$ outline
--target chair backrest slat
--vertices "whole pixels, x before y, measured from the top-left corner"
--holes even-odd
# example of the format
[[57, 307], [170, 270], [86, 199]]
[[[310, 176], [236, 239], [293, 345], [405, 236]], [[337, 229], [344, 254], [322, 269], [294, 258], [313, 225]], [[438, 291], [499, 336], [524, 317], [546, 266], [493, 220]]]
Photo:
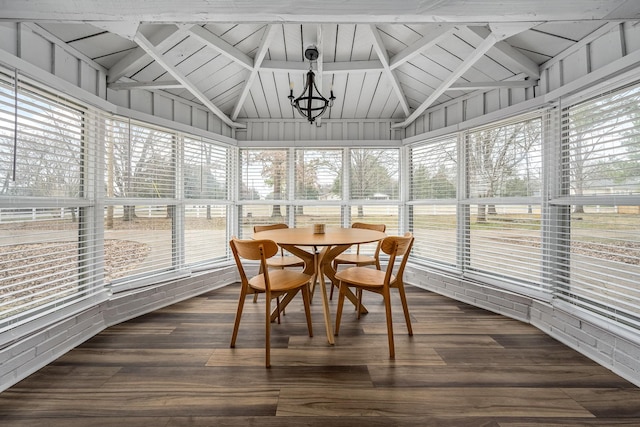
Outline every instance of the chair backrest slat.
[[403, 273], [405, 268], [414, 239], [411, 233], [405, 233], [405, 236], [389, 236], [382, 240], [381, 247], [382, 251], [390, 256], [386, 272], [385, 281], [388, 283], [393, 272], [396, 258], [399, 257], [403, 257], [397, 271], [396, 276], [397, 280], [402, 280]]
[[255, 233], [272, 230], [289, 228], [287, 224], [281, 223], [274, 223], [276, 224], [260, 225], [254, 225], [253, 229]]
[[259, 260], [261, 264], [261, 269], [264, 273], [265, 279], [265, 285], [268, 291], [270, 288], [270, 284], [266, 259], [274, 256], [278, 251], [278, 246], [273, 240], [241, 240], [234, 237], [230, 240], [230, 244], [239, 272], [243, 284], [247, 284], [248, 279], [241, 259], [254, 260]]
[[[386, 230], [386, 224], [373, 224], [358, 222], [354, 222], [356, 223], [352, 223], [352, 228], [364, 229], [368, 229], [376, 231], [385, 232]], [[381, 240], [377, 244], [374, 255], [375, 258], [378, 258], [378, 253], [379, 255]], [[360, 250], [361, 244], [356, 244], [356, 253], [360, 255]]]

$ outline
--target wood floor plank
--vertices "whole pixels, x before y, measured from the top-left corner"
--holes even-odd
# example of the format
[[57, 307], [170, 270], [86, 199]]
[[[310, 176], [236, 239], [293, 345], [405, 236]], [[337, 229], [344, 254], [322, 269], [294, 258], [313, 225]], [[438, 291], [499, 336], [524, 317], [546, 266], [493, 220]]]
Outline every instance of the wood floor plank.
[[567, 366], [539, 365], [506, 365], [493, 366], [484, 364], [471, 366], [448, 365], [444, 366], [400, 366], [388, 367], [378, 366], [370, 371], [371, 378], [375, 387], [507, 387], [546, 387], [553, 388], [589, 386], [593, 387], [616, 388], [627, 388], [636, 389], [634, 385], [623, 379], [614, 375], [608, 370], [600, 366], [588, 365]]
[[[229, 347], [238, 300], [238, 286], [233, 285], [198, 296], [107, 329], [0, 395], [0, 427], [46, 426], [51, 427], [200, 427], [209, 426], [312, 427], [393, 426], [482, 427], [640, 426], [640, 389], [534, 327], [412, 286], [407, 289], [414, 335], [408, 336], [397, 294], [393, 299], [396, 359], [389, 359], [384, 308], [378, 296], [364, 300], [370, 312], [357, 320], [352, 306], [345, 306], [341, 329], [334, 346], [328, 344], [325, 334], [322, 310], [318, 297], [311, 306], [315, 336], [309, 338], [302, 304], [290, 304], [280, 324], [272, 323], [272, 368], [264, 368], [264, 299], [246, 301], [236, 348]], [[330, 302], [330, 311], [335, 315], [336, 300]]]
[[640, 418], [640, 388], [635, 388], [631, 389], [627, 388], [623, 389], [603, 388], [594, 389], [588, 388], [574, 388], [572, 389], [565, 389], [565, 393], [595, 414], [596, 416], [605, 418], [618, 417], [627, 417]]
[[166, 366], [179, 365], [188, 366], [193, 365], [200, 366], [204, 365], [211, 355], [212, 349], [164, 349], [160, 348], [148, 349], [144, 348], [140, 349], [134, 349], [130, 348], [118, 349], [107, 348], [105, 349], [77, 348], [61, 357], [55, 363], [60, 364], [89, 365], [97, 366], [102, 365], [120, 366], [127, 365], [139, 365]]
[[[396, 344], [396, 358], [390, 360], [386, 340], [378, 346], [363, 351], [362, 348], [342, 346], [338, 343], [332, 348], [328, 348], [318, 351], [313, 348], [297, 348], [277, 349], [271, 348], [271, 364], [281, 366], [311, 366], [315, 365], [336, 366], [364, 365], [375, 366], [396, 366], [407, 365], [411, 366], [432, 365], [444, 365], [443, 361], [433, 350], [423, 346], [403, 346], [401, 342]], [[216, 349], [207, 362], [207, 366], [264, 366], [265, 353], [264, 349], [250, 348], [236, 348], [232, 349]]]
[[[0, 417], [15, 418], [27, 416], [56, 418], [60, 416], [85, 417], [128, 417], [132, 416], [153, 417], [236, 415], [249, 416], [274, 416], [279, 398], [279, 389], [269, 389], [237, 387], [232, 390], [222, 389], [215, 391], [196, 391], [186, 392], [168, 391], [140, 393], [136, 391], [113, 392], [97, 391], [91, 394], [74, 392], [59, 393], [25, 392], [17, 390], [5, 392], [0, 402]], [[84, 402], [80, 406], [77, 402]]]
[[498, 417], [519, 416], [523, 417], [534, 416], [539, 418], [550, 417], [580, 417], [591, 418], [595, 416], [560, 390], [545, 388], [506, 388], [465, 387], [463, 388], [409, 388], [395, 389], [363, 388], [310, 390], [302, 388], [284, 388], [281, 392], [276, 416], [314, 416], [329, 415], [339, 417], [370, 416], [444, 416], [453, 414], [472, 417], [489, 415]]
[[356, 385], [362, 387], [373, 387], [367, 366], [274, 366], [266, 370], [264, 366], [252, 367], [235, 367], [231, 369], [224, 367], [164, 367], [160, 373], [155, 367], [122, 368], [119, 372], [102, 385], [101, 390], [118, 391], [132, 391], [137, 390], [141, 392], [170, 390], [184, 392], [201, 390], [212, 391], [219, 391], [223, 389], [232, 389], [241, 384], [249, 384], [253, 387], [270, 389], [275, 387], [298, 386], [303, 383], [306, 387], [350, 387]]

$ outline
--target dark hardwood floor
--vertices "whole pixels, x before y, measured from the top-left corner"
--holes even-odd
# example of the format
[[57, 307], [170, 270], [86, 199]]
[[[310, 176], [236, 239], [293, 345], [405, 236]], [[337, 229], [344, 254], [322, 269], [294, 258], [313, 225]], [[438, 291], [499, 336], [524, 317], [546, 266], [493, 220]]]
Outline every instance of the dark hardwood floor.
[[8, 390], [0, 394], [0, 426], [116, 426], [120, 427], [159, 426], [457, 426], [640, 426], [640, 389], [529, 325], [409, 286], [408, 297], [415, 336], [407, 336], [398, 297], [394, 292], [394, 324], [396, 343], [396, 360], [389, 360], [383, 304], [377, 295], [364, 295], [370, 313], [357, 320], [351, 305], [345, 307], [340, 334], [333, 348], [327, 344], [318, 294], [313, 303], [314, 337], [309, 339], [299, 296], [288, 308], [281, 325], [273, 324], [272, 349], [272, 368], [264, 369], [263, 297], [254, 305], [248, 297], [236, 348], [228, 348], [237, 303], [238, 287], [234, 285], [191, 299], [110, 328]]

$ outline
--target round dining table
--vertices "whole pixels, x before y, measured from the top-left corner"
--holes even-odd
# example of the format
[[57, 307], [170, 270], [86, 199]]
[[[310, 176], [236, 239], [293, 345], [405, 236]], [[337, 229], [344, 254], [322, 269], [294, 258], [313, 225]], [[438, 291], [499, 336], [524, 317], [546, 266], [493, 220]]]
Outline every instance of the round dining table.
[[[304, 273], [311, 275], [313, 287], [318, 282], [320, 286], [327, 338], [330, 344], [335, 344], [327, 291], [325, 283], [325, 276], [331, 281], [333, 285], [338, 286], [338, 282], [335, 278], [335, 271], [332, 265], [333, 259], [353, 245], [375, 242], [387, 237], [385, 233], [369, 229], [328, 227], [324, 229], [324, 233], [314, 233], [314, 226], [302, 228], [285, 228], [258, 232], [253, 234], [253, 239], [266, 239], [274, 241], [286, 250], [302, 259], [305, 263]], [[352, 292], [348, 292], [346, 297], [357, 306], [357, 298]], [[281, 312], [289, 302], [285, 297], [279, 306]], [[361, 313], [367, 313], [366, 308], [361, 305]], [[271, 318], [275, 319], [278, 313], [274, 312]]]

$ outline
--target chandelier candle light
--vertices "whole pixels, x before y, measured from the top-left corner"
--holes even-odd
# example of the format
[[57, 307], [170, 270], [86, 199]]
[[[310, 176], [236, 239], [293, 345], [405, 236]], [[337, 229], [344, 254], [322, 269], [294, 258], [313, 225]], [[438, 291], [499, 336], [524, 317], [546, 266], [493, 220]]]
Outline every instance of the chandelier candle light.
[[305, 58], [310, 61], [310, 68], [307, 73], [305, 86], [300, 96], [294, 99], [293, 90], [293, 82], [290, 83], [290, 94], [288, 97], [293, 107], [304, 117], [311, 123], [324, 114], [328, 107], [332, 107], [335, 97], [331, 88], [329, 99], [325, 98], [319, 91], [315, 83], [315, 74], [312, 70], [312, 62], [318, 59], [319, 54], [316, 46], [310, 46], [305, 51]]

